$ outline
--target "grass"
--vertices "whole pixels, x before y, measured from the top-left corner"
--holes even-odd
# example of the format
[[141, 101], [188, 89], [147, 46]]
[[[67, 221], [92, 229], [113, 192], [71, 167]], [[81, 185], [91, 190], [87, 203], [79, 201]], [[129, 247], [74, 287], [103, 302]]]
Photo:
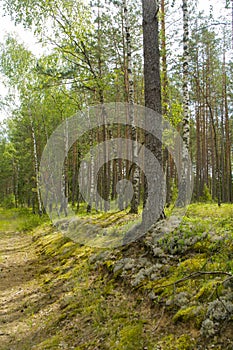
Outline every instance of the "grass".
[[33, 213], [31, 209], [26, 208], [10, 209], [5, 209], [0, 207], [0, 231], [4, 232], [7, 231], [12, 231], [10, 232], [16, 231], [25, 232], [30, 231], [44, 223], [48, 223], [49, 219], [47, 215], [44, 215], [40, 216]]

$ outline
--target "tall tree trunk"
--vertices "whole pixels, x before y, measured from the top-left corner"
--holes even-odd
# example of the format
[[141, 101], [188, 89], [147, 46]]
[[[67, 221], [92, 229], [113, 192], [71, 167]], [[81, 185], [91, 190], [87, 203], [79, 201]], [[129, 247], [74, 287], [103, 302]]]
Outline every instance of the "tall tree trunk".
[[39, 215], [42, 215], [43, 211], [43, 207], [40, 193], [39, 178], [39, 166], [37, 148], [37, 143], [34, 125], [33, 120], [33, 118], [31, 110], [29, 108], [29, 116], [30, 120], [32, 137], [33, 145], [34, 164], [35, 172], [36, 185], [36, 189], [38, 205], [38, 209]]
[[137, 165], [138, 157], [137, 136], [137, 132], [135, 124], [134, 105], [134, 79], [132, 67], [132, 55], [131, 40], [130, 25], [129, 21], [128, 12], [127, 0], [123, 0], [124, 14], [125, 28], [127, 55], [128, 78], [129, 86], [128, 94], [129, 98], [129, 120], [131, 129], [132, 149], [132, 162], [133, 162], [131, 170], [131, 175], [134, 193], [131, 202], [131, 207], [130, 212], [136, 214], [138, 213], [139, 199], [139, 170]]
[[68, 210], [67, 206], [68, 202], [68, 150], [69, 152], [68, 145], [68, 136], [69, 138], [68, 131], [68, 122], [66, 118], [65, 121], [65, 126], [64, 133], [63, 138], [64, 136], [63, 143], [64, 141], [64, 146], [66, 157], [64, 161], [64, 165], [62, 173], [62, 193], [60, 206], [59, 213], [61, 213], [64, 211], [65, 216], [69, 215], [68, 214]]
[[101, 103], [102, 121], [102, 134], [103, 138], [102, 142], [105, 144], [103, 146], [104, 150], [104, 154], [103, 177], [103, 187], [104, 207], [104, 211], [107, 212], [110, 208], [110, 186], [111, 188], [110, 180], [111, 178], [109, 172], [109, 167], [107, 163], [107, 159], [108, 151], [107, 147], [106, 142], [108, 138], [108, 134], [107, 117], [106, 110], [104, 106], [104, 92], [102, 87], [103, 69], [103, 59], [101, 42], [102, 36], [101, 27], [100, 12], [100, 8], [101, 6], [99, 0], [98, 2], [98, 57], [98, 84], [99, 102]]
[[95, 168], [94, 160], [93, 147], [94, 143], [93, 141], [94, 137], [94, 133], [91, 129], [91, 123], [89, 113], [89, 109], [88, 112], [88, 117], [90, 129], [89, 136], [90, 154], [90, 167], [89, 172], [90, 170], [89, 177], [89, 181], [88, 183], [90, 184], [89, 193], [89, 200], [87, 206], [87, 213], [91, 213], [92, 207], [95, 200], [95, 195], [94, 190], [95, 192], [94, 173], [94, 166]]
[[218, 204], [220, 207], [221, 203], [221, 193], [220, 174], [220, 163], [218, 147], [218, 142], [216, 126], [215, 124], [213, 110], [211, 105], [206, 96], [206, 103], [208, 107], [210, 115], [210, 119], [212, 126], [213, 134], [214, 146], [215, 150], [216, 166], [216, 174], [217, 190], [217, 194]]
[[[225, 134], [226, 138], [225, 163], [226, 167], [225, 172], [226, 176], [225, 180], [226, 200], [228, 202], [233, 202], [232, 183], [232, 177], [231, 156], [231, 141], [230, 137], [229, 116], [228, 102], [227, 95], [227, 82], [226, 67], [226, 63], [225, 52], [224, 50], [223, 65], [223, 94], [225, 117]], [[232, 10], [233, 8], [233, 0], [232, 2]]]
[[200, 189], [201, 171], [201, 157], [200, 138], [200, 116], [201, 114], [200, 107], [198, 104], [196, 112], [196, 152], [196, 199], [198, 200], [200, 197]]
[[[161, 0], [161, 55], [162, 69], [161, 82], [162, 104], [162, 114], [165, 118], [169, 116], [169, 85], [167, 67], [167, 53], [166, 32], [166, 28], [165, 15], [166, 17], [165, 8], [165, 0]], [[171, 187], [172, 189], [172, 178], [171, 174], [172, 162], [173, 160], [166, 147], [163, 153], [163, 158], [164, 168], [166, 176], [166, 203], [168, 207], [171, 203], [172, 197]]]
[[127, 57], [127, 48], [125, 32], [125, 27], [124, 29], [125, 23], [124, 24], [125, 12], [124, 14], [125, 9], [124, 0], [123, 0], [122, 13], [122, 36], [123, 54], [123, 63], [124, 81], [124, 93], [125, 101], [127, 101], [128, 103], [129, 97], [128, 95], [129, 91], [129, 84], [128, 76]]
[[190, 169], [189, 168], [189, 151], [190, 129], [190, 125], [189, 120], [190, 116], [189, 105], [189, 89], [188, 85], [189, 81], [189, 17], [187, 0], [183, 0], [183, 6], [182, 4], [183, 14], [183, 136], [182, 160], [181, 179], [179, 189], [178, 205], [183, 206], [187, 204], [186, 202], [187, 194], [188, 193], [190, 184], [189, 181], [190, 174], [189, 173]]
[[165, 0], [161, 0], [161, 56], [162, 68], [161, 84], [162, 102], [162, 114], [167, 117], [169, 112], [169, 102], [168, 87], [168, 83], [167, 62], [167, 52], [166, 37], [166, 33], [165, 12]]
[[227, 193], [226, 192], [226, 184], [227, 180], [226, 177], [227, 173], [226, 175], [225, 152], [225, 137], [224, 118], [224, 90], [222, 86], [222, 98], [220, 111], [221, 115], [221, 127], [220, 125], [221, 134], [220, 155], [220, 159], [221, 179], [221, 191], [222, 197], [221, 195], [222, 201], [222, 202], [226, 202]]
[[[143, 10], [143, 37], [144, 59], [145, 100], [145, 106], [157, 113], [146, 112], [146, 129], [151, 131], [150, 133], [146, 131], [145, 134], [145, 145], [157, 159], [162, 169], [162, 145], [161, 141], [162, 129], [162, 115], [161, 91], [160, 68], [159, 35], [158, 30], [158, 20], [157, 16], [159, 9], [157, 1], [146, 0], [142, 0]], [[155, 188], [160, 188], [162, 179], [159, 176], [159, 172], [154, 169], [149, 160], [145, 156], [145, 166], [147, 175], [149, 180], [153, 180], [156, 184], [151, 188], [149, 183], [146, 180], [145, 199], [147, 205], [143, 212], [143, 223], [148, 227], [153, 224], [158, 215], [164, 216], [163, 199], [163, 193], [157, 192]], [[156, 121], [153, 118], [156, 113]]]
[[77, 146], [78, 142], [77, 141], [73, 144], [72, 151], [72, 192], [71, 196], [72, 206], [73, 208], [75, 206], [75, 202], [77, 199], [77, 190], [78, 174], [77, 169], [78, 157]]
[[108, 149], [107, 145], [108, 135], [107, 116], [106, 111], [104, 104], [104, 98], [102, 90], [100, 93], [100, 100], [102, 107], [101, 106], [102, 122], [102, 134], [103, 140], [102, 140], [104, 144], [103, 147], [104, 156], [103, 175], [103, 184], [102, 182], [103, 190], [104, 206], [104, 210], [105, 212], [109, 211], [110, 207], [110, 188], [111, 186], [110, 181], [109, 166], [107, 162], [108, 156], [107, 158], [108, 153]]
[[12, 163], [13, 175], [13, 190], [15, 201], [15, 207], [18, 208], [19, 196], [18, 190], [19, 184], [19, 174], [17, 161], [14, 157]]

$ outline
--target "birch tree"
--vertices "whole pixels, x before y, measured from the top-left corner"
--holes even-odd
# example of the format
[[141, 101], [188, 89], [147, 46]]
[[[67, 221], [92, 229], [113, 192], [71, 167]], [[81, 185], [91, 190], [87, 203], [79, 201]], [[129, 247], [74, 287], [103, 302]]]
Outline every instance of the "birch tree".
[[133, 71], [132, 56], [131, 37], [131, 33], [128, 12], [127, 0], [123, 0], [124, 18], [125, 24], [125, 28], [127, 55], [128, 85], [128, 91], [129, 113], [129, 120], [131, 128], [132, 150], [132, 161], [133, 163], [131, 167], [131, 171], [132, 175], [131, 175], [133, 186], [134, 194], [131, 203], [131, 208], [130, 212], [136, 214], [138, 213], [139, 197], [139, 169], [137, 165], [138, 156], [137, 137], [137, 132], [135, 124], [134, 105], [134, 80]]
[[186, 196], [189, 189], [189, 185], [190, 170], [188, 165], [189, 163], [189, 151], [190, 129], [190, 125], [189, 94], [189, 19], [188, 2], [187, 0], [183, 0], [182, 4], [183, 16], [183, 111], [182, 132], [183, 142], [182, 153], [182, 157], [181, 172], [179, 190], [178, 205], [181, 206], [186, 205]]
[[43, 211], [43, 207], [40, 193], [39, 180], [39, 167], [38, 152], [37, 147], [38, 149], [36, 135], [35, 130], [31, 108], [29, 106], [29, 110], [28, 112], [30, 121], [32, 138], [33, 146], [34, 165], [35, 173], [35, 181], [37, 197], [38, 205], [38, 211], [39, 215], [42, 215]]

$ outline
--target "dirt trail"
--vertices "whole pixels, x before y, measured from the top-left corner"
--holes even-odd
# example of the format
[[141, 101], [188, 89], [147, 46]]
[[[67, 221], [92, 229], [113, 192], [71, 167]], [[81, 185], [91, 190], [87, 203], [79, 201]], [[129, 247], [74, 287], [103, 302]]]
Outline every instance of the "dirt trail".
[[31, 246], [31, 237], [25, 234], [10, 232], [0, 232], [0, 239], [1, 244], [0, 251], [0, 274], [1, 278], [0, 285], [0, 349], [11, 349], [11, 343], [20, 338], [22, 334], [26, 332], [29, 326], [24, 321], [24, 313], [28, 299], [32, 297], [38, 284], [34, 278], [36, 271], [36, 266], [34, 262], [36, 258], [35, 253]]
[[39, 282], [37, 277], [38, 271], [38, 258], [32, 244], [32, 237], [27, 234], [11, 232], [0, 232], [0, 350], [26, 349], [26, 340], [37, 322], [33, 322], [33, 312], [32, 307], [37, 301], [39, 296], [41, 297]]

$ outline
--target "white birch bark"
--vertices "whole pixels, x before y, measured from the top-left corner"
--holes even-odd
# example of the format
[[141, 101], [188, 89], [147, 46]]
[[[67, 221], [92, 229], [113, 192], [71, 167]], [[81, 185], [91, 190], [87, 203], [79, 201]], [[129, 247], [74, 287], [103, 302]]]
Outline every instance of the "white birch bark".
[[189, 59], [189, 21], [188, 2], [187, 0], [183, 0], [182, 8], [183, 12], [183, 136], [182, 159], [179, 191], [178, 202], [179, 206], [186, 206], [186, 198], [188, 198], [187, 194], [190, 188], [190, 184], [189, 177], [190, 179], [189, 158], [189, 151], [190, 129], [190, 125], [189, 94]]
[[34, 163], [35, 169], [36, 189], [38, 203], [39, 215], [42, 215], [43, 211], [42, 200], [41, 200], [39, 184], [39, 166], [37, 150], [37, 143], [36, 138], [35, 131], [32, 114], [31, 110], [29, 108], [29, 115], [31, 127], [32, 136], [33, 146]]
[[132, 181], [134, 193], [131, 203], [131, 208], [130, 213], [138, 213], [139, 197], [139, 170], [137, 165], [138, 158], [137, 135], [137, 131], [135, 125], [134, 101], [134, 81], [132, 65], [132, 48], [131, 39], [130, 26], [128, 14], [128, 7], [127, 0], [123, 0], [124, 15], [125, 29], [126, 40], [127, 60], [128, 77], [129, 87], [128, 95], [129, 97], [129, 120], [131, 128], [132, 146], [132, 157], [133, 163], [132, 168]]

